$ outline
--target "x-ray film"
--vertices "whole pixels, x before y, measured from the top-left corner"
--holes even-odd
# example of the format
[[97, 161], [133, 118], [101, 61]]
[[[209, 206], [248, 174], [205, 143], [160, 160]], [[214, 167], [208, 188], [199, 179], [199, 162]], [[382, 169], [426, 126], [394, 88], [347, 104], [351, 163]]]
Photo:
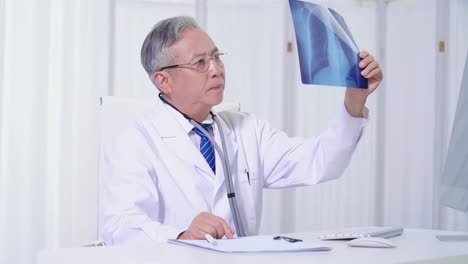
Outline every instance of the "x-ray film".
[[289, 0], [290, 7], [295, 29], [298, 51], [302, 83], [309, 84], [363, 88], [368, 88], [368, 80], [359, 73], [363, 70], [358, 65], [360, 61], [358, 48], [344, 20], [338, 13], [331, 9], [313, 3], [294, 0]]

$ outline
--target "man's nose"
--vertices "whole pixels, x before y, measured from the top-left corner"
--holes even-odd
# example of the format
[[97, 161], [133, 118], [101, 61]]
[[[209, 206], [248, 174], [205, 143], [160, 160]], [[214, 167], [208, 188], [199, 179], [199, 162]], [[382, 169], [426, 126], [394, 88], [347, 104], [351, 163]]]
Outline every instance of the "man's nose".
[[214, 58], [210, 58], [209, 63], [209, 67], [208, 71], [213, 74], [216, 75], [218, 75], [222, 73], [224, 69], [222, 62], [220, 62], [218, 63]]

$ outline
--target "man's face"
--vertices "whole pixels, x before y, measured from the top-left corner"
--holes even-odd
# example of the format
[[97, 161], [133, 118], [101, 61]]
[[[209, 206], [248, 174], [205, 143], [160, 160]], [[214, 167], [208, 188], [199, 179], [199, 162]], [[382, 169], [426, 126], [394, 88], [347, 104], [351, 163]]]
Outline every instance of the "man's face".
[[[225, 75], [223, 63], [219, 64], [214, 60], [210, 60], [207, 71], [201, 72], [191, 68], [180, 67], [167, 70], [170, 76], [169, 81], [170, 89], [164, 93], [166, 98], [182, 110], [192, 109], [211, 109], [211, 107], [222, 102], [225, 82]], [[217, 52], [217, 48], [211, 39], [205, 32], [195, 29], [189, 29], [184, 32], [179, 40], [169, 48], [174, 58], [173, 64], [184, 64], [196, 62], [207, 56], [211, 56]]]

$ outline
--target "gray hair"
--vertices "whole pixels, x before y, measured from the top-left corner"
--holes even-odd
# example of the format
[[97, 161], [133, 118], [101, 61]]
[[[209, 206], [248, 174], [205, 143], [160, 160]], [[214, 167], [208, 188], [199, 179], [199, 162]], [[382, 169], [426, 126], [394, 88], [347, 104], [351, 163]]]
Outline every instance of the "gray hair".
[[156, 83], [154, 82], [153, 75], [156, 71], [172, 62], [173, 60], [172, 54], [170, 53], [169, 49], [175, 42], [179, 40], [183, 32], [188, 29], [200, 29], [194, 18], [186, 16], [178, 16], [162, 20], [155, 25], [145, 38], [141, 50], [141, 62], [148, 75], [153, 83], [157, 87]]

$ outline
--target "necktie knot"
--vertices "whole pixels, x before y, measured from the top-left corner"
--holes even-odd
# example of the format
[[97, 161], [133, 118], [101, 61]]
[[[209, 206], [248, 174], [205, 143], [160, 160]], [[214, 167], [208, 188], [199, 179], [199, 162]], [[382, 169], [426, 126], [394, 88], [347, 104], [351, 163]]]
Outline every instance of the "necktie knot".
[[[195, 128], [194, 126], [193, 131], [197, 134], [202, 138], [206, 137], [200, 129], [196, 127]], [[201, 125], [206, 131], [210, 133], [212, 128], [212, 125], [210, 124], [201, 124]]]

